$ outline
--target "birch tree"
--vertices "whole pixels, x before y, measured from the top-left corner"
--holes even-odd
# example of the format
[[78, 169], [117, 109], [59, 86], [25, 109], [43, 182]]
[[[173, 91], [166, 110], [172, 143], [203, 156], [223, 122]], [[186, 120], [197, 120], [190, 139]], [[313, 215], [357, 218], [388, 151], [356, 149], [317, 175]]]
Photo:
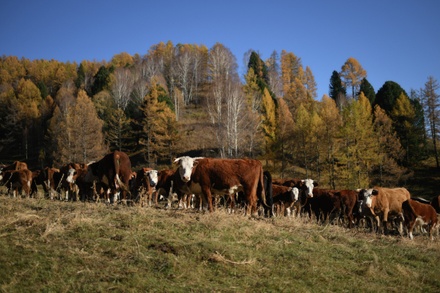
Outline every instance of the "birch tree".
[[226, 154], [227, 147], [226, 143], [228, 142], [225, 121], [229, 121], [228, 112], [224, 110], [227, 104], [227, 100], [231, 98], [235, 84], [239, 82], [237, 71], [237, 66], [235, 58], [229, 49], [218, 43], [217, 43], [209, 50], [208, 65], [209, 93], [206, 102], [207, 108], [211, 123], [214, 127], [214, 133], [218, 147], [220, 151], [220, 156], [224, 157]]

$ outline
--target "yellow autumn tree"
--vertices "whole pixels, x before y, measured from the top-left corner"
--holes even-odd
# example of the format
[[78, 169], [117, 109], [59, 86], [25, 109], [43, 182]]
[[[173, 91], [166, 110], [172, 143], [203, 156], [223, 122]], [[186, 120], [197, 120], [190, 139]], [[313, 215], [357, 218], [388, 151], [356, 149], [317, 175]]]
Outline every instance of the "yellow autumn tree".
[[277, 125], [276, 116], [276, 106], [274, 101], [267, 88], [265, 88], [262, 98], [262, 114], [261, 118], [262, 122], [262, 127], [265, 138], [266, 147], [266, 151], [270, 153], [270, 151], [276, 139], [276, 129]]
[[397, 186], [404, 173], [406, 172], [406, 169], [398, 164], [403, 161], [405, 155], [405, 151], [402, 146], [398, 137], [394, 129], [392, 120], [388, 116], [385, 111], [386, 110], [381, 109], [379, 105], [376, 105], [374, 109], [374, 127], [377, 141], [378, 141], [380, 152], [377, 154], [379, 159], [377, 166], [375, 167], [377, 176], [374, 179], [374, 185], [387, 186]]
[[332, 189], [336, 189], [336, 155], [339, 149], [338, 138], [338, 133], [342, 123], [341, 116], [335, 101], [327, 95], [324, 95], [318, 111], [322, 121], [322, 127], [318, 132], [320, 152], [323, 154], [323, 167], [327, 172], [328, 180], [328, 184]]
[[342, 139], [340, 151], [338, 155], [340, 181], [341, 185], [351, 189], [370, 187], [370, 173], [378, 162], [378, 154], [380, 151], [378, 143], [375, 138], [371, 105], [369, 101], [361, 91], [358, 100], [352, 100], [342, 111], [343, 124], [340, 135]]
[[143, 117], [141, 123], [143, 130], [140, 140], [140, 144], [144, 146], [145, 159], [150, 166], [155, 166], [158, 159], [171, 159], [175, 153], [176, 149], [176, 144], [178, 135], [176, 118], [174, 113], [167, 103], [168, 93], [153, 79], [153, 83], [148, 94], [145, 96], [143, 104], [141, 108]]
[[52, 155], [55, 165], [60, 165], [71, 162], [82, 163], [87, 163], [100, 158], [106, 153], [107, 149], [104, 143], [103, 135], [102, 131], [103, 121], [99, 119], [93, 103], [84, 90], [80, 90], [77, 95], [74, 103], [66, 107], [64, 110], [57, 106], [55, 109], [53, 117], [50, 121], [49, 132], [54, 147]]

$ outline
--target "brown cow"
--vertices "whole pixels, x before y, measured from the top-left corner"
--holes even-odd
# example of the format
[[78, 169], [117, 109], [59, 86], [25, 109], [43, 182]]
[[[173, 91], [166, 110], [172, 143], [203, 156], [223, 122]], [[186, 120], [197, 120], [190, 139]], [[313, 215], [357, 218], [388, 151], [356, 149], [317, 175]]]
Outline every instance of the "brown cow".
[[176, 192], [179, 199], [183, 197], [184, 193], [180, 192], [180, 187], [184, 184], [181, 179], [178, 170], [166, 169], [158, 172], [158, 181], [156, 185], [156, 190], [154, 198], [155, 203], [157, 203], [160, 197], [166, 198], [168, 202], [166, 206], [168, 208], [170, 208], [172, 204], [174, 195]]
[[257, 203], [259, 199], [266, 208], [266, 203], [264, 186], [263, 171], [262, 165], [260, 161], [249, 159], [224, 159], [202, 158], [193, 158], [185, 156], [175, 159], [175, 163], [179, 165], [178, 171], [183, 182], [186, 183], [187, 192], [183, 192], [189, 194], [203, 194], [203, 201], [207, 202], [210, 212], [213, 212], [212, 194], [217, 194], [221, 195], [226, 194], [233, 195], [242, 190], [248, 204], [247, 212], [251, 214], [255, 214], [257, 210]]
[[340, 207], [341, 212], [341, 216], [347, 221], [348, 221], [348, 227], [351, 228], [353, 227], [354, 221], [353, 211], [357, 203], [358, 196], [358, 192], [354, 190], [337, 190], [337, 191], [333, 193], [335, 201], [335, 205], [336, 207]]
[[[358, 190], [358, 199], [362, 202], [360, 207], [368, 209], [376, 219], [378, 227], [380, 227], [380, 218], [382, 218], [384, 232], [387, 232], [388, 228], [388, 220], [390, 216], [399, 216], [402, 211], [402, 203], [410, 198], [410, 192], [405, 188], [386, 188], [377, 187], [370, 189], [364, 189]], [[402, 234], [401, 226], [398, 233]], [[373, 198], [375, 199], [373, 202]]]
[[32, 172], [27, 169], [22, 169], [20, 170], [12, 170], [2, 171], [0, 175], [0, 179], [3, 185], [5, 185], [8, 187], [8, 191], [12, 190], [13, 197], [17, 197], [23, 190], [27, 198], [30, 198], [32, 179]]
[[[132, 178], [131, 161], [126, 153], [118, 151], [111, 152], [97, 162], [89, 164], [87, 173], [84, 177], [84, 182], [89, 183], [93, 183], [95, 180], [102, 185], [107, 192], [105, 191], [106, 201], [110, 202], [114, 202], [117, 196], [117, 192], [121, 191], [123, 202], [131, 198], [131, 193], [129, 189], [129, 182]], [[113, 198], [109, 198], [109, 192], [113, 195]]]
[[437, 214], [435, 210], [431, 205], [422, 203], [412, 199], [408, 199], [402, 203], [402, 212], [404, 219], [406, 225], [408, 230], [408, 235], [410, 239], [413, 239], [413, 230], [416, 224], [423, 226], [428, 226], [429, 237], [433, 240], [432, 230], [437, 224]]

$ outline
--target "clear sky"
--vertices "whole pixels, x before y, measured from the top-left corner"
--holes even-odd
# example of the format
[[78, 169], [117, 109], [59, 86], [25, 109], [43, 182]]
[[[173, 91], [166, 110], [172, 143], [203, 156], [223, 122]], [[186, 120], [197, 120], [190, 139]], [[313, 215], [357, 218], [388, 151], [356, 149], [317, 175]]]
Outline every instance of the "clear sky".
[[53, 59], [64, 62], [79, 62], [83, 60], [108, 61], [116, 54], [124, 53], [145, 55], [151, 46], [161, 42], [184, 43], [204, 45], [211, 48], [217, 41], [230, 49], [235, 56], [240, 67], [240, 76], [244, 73], [243, 56], [250, 48], [258, 52], [264, 61], [275, 51], [280, 54], [282, 50], [293, 53], [302, 60], [302, 64], [311, 68], [318, 86], [318, 100], [324, 94], [328, 94], [329, 82], [333, 70], [340, 71], [341, 67], [350, 56], [356, 58], [367, 72], [367, 78], [376, 92], [389, 80], [396, 82], [409, 93], [411, 89], [421, 89], [430, 75], [440, 82], [440, 0], [395, 0], [351, 1], [347, 0], [261, 1], [225, 0], [221, 1], [199, 0], [134, 1], [126, 0], [83, 1], [43, 0], [2, 0], [0, 4], [0, 55], [10, 55], [32, 59]]

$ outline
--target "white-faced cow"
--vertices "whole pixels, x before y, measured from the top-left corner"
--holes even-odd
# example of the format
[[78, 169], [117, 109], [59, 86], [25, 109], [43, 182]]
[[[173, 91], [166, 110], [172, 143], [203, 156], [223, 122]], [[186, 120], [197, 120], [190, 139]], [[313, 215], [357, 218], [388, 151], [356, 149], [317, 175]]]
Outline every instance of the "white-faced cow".
[[203, 194], [203, 202], [207, 202], [210, 212], [213, 211], [212, 195], [217, 194], [221, 195], [225, 194], [234, 195], [241, 190], [244, 194], [248, 205], [247, 211], [251, 214], [255, 214], [257, 210], [257, 201], [260, 200], [263, 205], [267, 207], [265, 197], [263, 170], [261, 162], [250, 159], [225, 159], [203, 158], [193, 158], [186, 156], [175, 159], [174, 162], [179, 165], [178, 171], [183, 182], [187, 185], [189, 193], [198, 194]]
[[[129, 189], [129, 182], [132, 178], [131, 161], [126, 153], [118, 151], [111, 152], [98, 161], [88, 165], [88, 171], [84, 178], [84, 183], [93, 183], [95, 179], [106, 190], [105, 195], [107, 201], [114, 202], [118, 191], [120, 191], [122, 195], [122, 200], [124, 201], [131, 198], [131, 193]], [[109, 197], [109, 193], [113, 195], [113, 199]]]
[[158, 182], [158, 171], [151, 168], [143, 167], [135, 173], [135, 178], [133, 178], [134, 183], [133, 190], [138, 195], [140, 203], [143, 207], [145, 200], [150, 207], [153, 201], [156, 206], [157, 204], [157, 198], [153, 199], [153, 194], [155, 191], [155, 187]]
[[434, 208], [430, 204], [422, 203], [416, 200], [408, 199], [402, 203], [402, 211], [404, 220], [408, 230], [408, 235], [410, 239], [413, 239], [413, 231], [416, 224], [420, 224], [424, 229], [427, 225], [429, 236], [433, 241], [432, 229], [437, 225], [437, 214]]
[[292, 209], [294, 208], [294, 204], [298, 201], [299, 197], [299, 189], [296, 187], [287, 187], [287, 186], [272, 184], [273, 196], [273, 202], [275, 210], [278, 215], [285, 212], [286, 216], [290, 217]]
[[297, 217], [300, 212], [304, 212], [308, 213], [310, 218], [311, 212], [309, 199], [313, 197], [313, 191], [314, 187], [318, 186], [318, 183], [311, 179], [306, 179], [287, 178], [283, 179], [273, 179], [272, 184], [282, 185], [289, 187], [294, 187], [298, 188], [299, 192], [299, 199], [295, 202], [294, 206]]
[[[376, 187], [369, 189], [362, 189], [358, 190], [358, 198], [361, 202], [361, 208], [366, 208], [376, 219], [378, 227], [380, 227], [380, 219], [382, 219], [383, 225], [385, 232], [387, 232], [388, 226], [388, 221], [391, 216], [399, 216], [397, 219], [399, 221], [402, 210], [402, 203], [410, 198], [410, 192], [405, 188], [386, 188]], [[400, 221], [400, 226], [399, 233], [402, 233], [401, 223]]]

